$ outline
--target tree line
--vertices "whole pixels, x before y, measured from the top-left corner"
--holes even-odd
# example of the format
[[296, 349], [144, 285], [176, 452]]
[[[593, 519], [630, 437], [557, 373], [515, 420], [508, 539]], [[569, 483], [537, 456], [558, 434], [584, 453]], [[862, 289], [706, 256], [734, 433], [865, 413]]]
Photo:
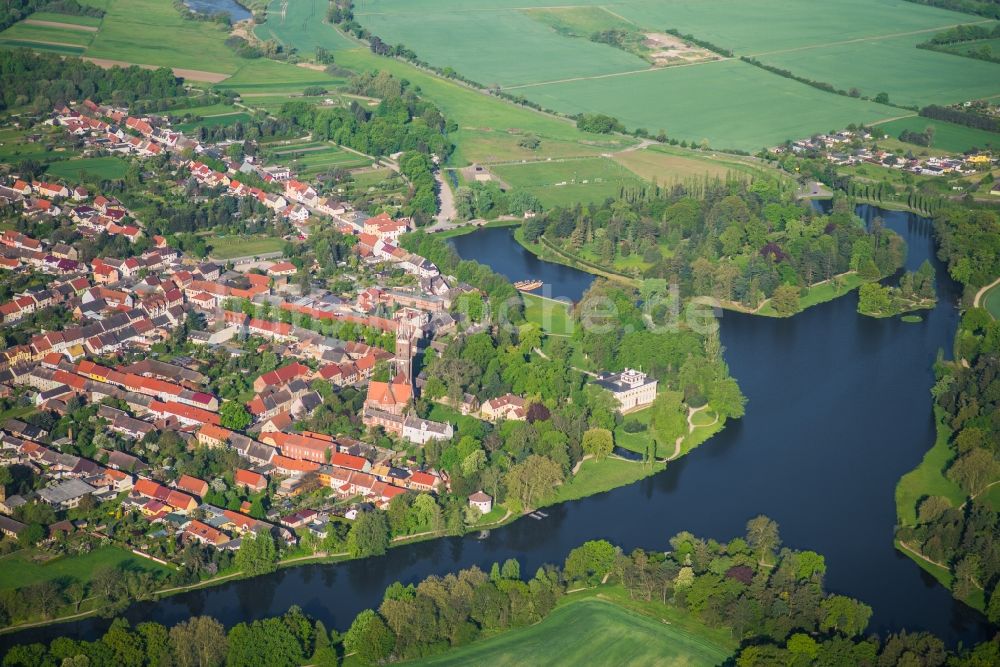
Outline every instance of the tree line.
[[991, 132], [1000, 132], [1000, 119], [993, 118], [973, 111], [965, 111], [958, 109], [936, 105], [930, 105], [920, 109], [919, 115], [925, 117], [949, 122]]
[[168, 68], [149, 70], [135, 66], [103, 68], [75, 57], [64, 58], [55, 54], [36, 53], [28, 49], [0, 50], [0, 109], [30, 105], [46, 111], [69, 102], [89, 98], [97, 102], [128, 104], [140, 99], [156, 99], [182, 96], [186, 94], [180, 79]]
[[857, 600], [825, 591], [826, 560], [819, 553], [782, 548], [777, 523], [761, 515], [748, 522], [746, 533], [727, 542], [701, 539], [685, 531], [671, 537], [667, 551], [636, 549], [628, 553], [604, 540], [589, 541], [572, 550], [560, 565], [542, 565], [529, 577], [516, 559], [492, 564], [487, 573], [476, 566], [443, 576], [432, 575], [415, 584], [394, 583], [386, 589], [377, 607], [358, 612], [344, 633], [328, 632], [324, 625], [294, 606], [281, 616], [237, 624], [228, 630], [212, 617], [196, 616], [169, 628], [156, 622], [142, 622], [133, 627], [125, 619], [116, 619], [100, 639], [85, 642], [62, 636], [50, 642], [13, 646], [4, 658], [2, 667], [119, 667], [196, 667], [290, 667], [301, 664], [338, 665], [347, 656], [362, 664], [385, 664], [437, 655], [480, 639], [543, 621], [558, 604], [572, 603], [574, 590], [597, 587], [613, 598], [620, 594], [654, 609], [672, 608], [714, 627], [728, 628], [739, 644], [731, 663], [743, 667], [762, 665], [804, 665], [880, 667], [907, 665], [922, 667], [978, 667], [1000, 662], [999, 639], [952, 651], [931, 633], [896, 633], [883, 638], [867, 631], [872, 608]]

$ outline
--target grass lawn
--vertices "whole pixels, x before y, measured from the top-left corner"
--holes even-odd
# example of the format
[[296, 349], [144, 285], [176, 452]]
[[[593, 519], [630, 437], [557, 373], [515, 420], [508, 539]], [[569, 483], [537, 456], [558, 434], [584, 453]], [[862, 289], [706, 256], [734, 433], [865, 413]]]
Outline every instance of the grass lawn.
[[[799, 297], [799, 306], [801, 310], [836, 299], [859, 287], [866, 281], [854, 272], [840, 277], [839, 282], [827, 282], [809, 287], [805, 295]], [[755, 314], [772, 317], [791, 317], [778, 314], [768, 301]]]
[[275, 152], [281, 161], [302, 177], [308, 178], [320, 173], [336, 168], [350, 169], [368, 166], [372, 165], [372, 160], [341, 148], [335, 144], [326, 142], [316, 142], [316, 146], [306, 145], [284, 148]]
[[992, 316], [996, 319], [1000, 319], [1000, 283], [986, 292], [983, 296], [981, 302], [982, 307], [989, 311]]
[[428, 416], [429, 420], [451, 423], [455, 428], [459, 435], [463, 435], [472, 431], [478, 431], [480, 427], [480, 420], [473, 416], [469, 415], [464, 415], [449, 406], [439, 403], [431, 403], [431, 410]]
[[[45, 162], [58, 158], [68, 158], [73, 156], [76, 152], [59, 148], [65, 138], [59, 134], [54, 134], [47, 130], [7, 128], [0, 128], [0, 163], [13, 164], [25, 159], [34, 159], [40, 162]], [[33, 143], [28, 140], [28, 135], [41, 134], [41, 138]]]
[[[893, 137], [898, 137], [903, 130], [908, 130], [921, 133], [929, 126], [934, 128], [933, 148], [958, 153], [965, 152], [976, 148], [995, 147], [1000, 146], [1000, 134], [954, 124], [937, 120], [917, 116], [900, 119], [875, 126]], [[918, 147], [914, 147], [915, 153]]]
[[240, 257], [282, 251], [285, 242], [282, 238], [268, 237], [249, 237], [227, 236], [209, 238], [208, 242], [212, 249], [209, 254], [213, 258], [222, 260]]
[[[543, 621], [535, 625], [506, 632], [489, 639], [482, 640], [440, 655], [405, 664], [431, 666], [486, 664], [500, 667], [531, 664], [542, 665], [684, 665], [689, 667], [714, 666], [723, 663], [732, 653], [732, 647], [718, 639], [718, 633], [704, 629], [694, 632], [662, 618], [654, 617], [629, 609], [597, 595], [571, 594]], [[663, 608], [669, 614], [675, 611]]]
[[18, 588], [43, 581], [71, 578], [88, 583], [96, 570], [106, 566], [110, 566], [154, 572], [165, 572], [169, 569], [149, 560], [135, 555], [117, 547], [108, 546], [96, 549], [87, 554], [59, 557], [40, 564], [30, 559], [39, 552], [33, 549], [17, 551], [0, 559], [0, 590]]
[[662, 471], [666, 465], [662, 464], [645, 465], [641, 462], [628, 461], [618, 458], [609, 457], [603, 460], [589, 459], [583, 462], [577, 474], [571, 477], [557, 488], [555, 493], [546, 499], [545, 504], [549, 505], [581, 498], [631, 484], [639, 480]]
[[901, 478], [895, 490], [895, 498], [898, 518], [902, 525], [914, 525], [917, 519], [916, 512], [917, 503], [926, 496], [935, 495], [947, 497], [956, 508], [965, 501], [966, 495], [959, 486], [944, 476], [944, 471], [953, 458], [953, 453], [947, 445], [951, 432], [942, 421], [942, 413], [936, 406], [935, 413], [938, 419], [936, 440], [933, 446], [924, 456], [920, 464]]
[[570, 206], [576, 203], [598, 202], [610, 197], [617, 198], [623, 188], [636, 188], [643, 184], [642, 179], [628, 169], [605, 157], [570, 159], [495, 166], [490, 169], [508, 185], [533, 193], [547, 207]]
[[78, 181], [81, 171], [88, 178], [99, 180], [119, 180], [125, 177], [129, 163], [117, 157], [109, 156], [105, 157], [88, 158], [65, 160], [50, 164], [47, 169], [47, 173], [56, 178], [60, 178], [70, 182]]
[[536, 325], [546, 334], [570, 335], [574, 332], [575, 324], [570, 313], [570, 304], [540, 297], [529, 293], [521, 293], [525, 303], [525, 316], [528, 322]]
[[164, 0], [110, 0], [101, 26], [86, 54], [90, 57], [226, 74], [234, 73], [245, 61], [223, 44], [228, 31], [217, 23], [184, 19], [171, 3]]

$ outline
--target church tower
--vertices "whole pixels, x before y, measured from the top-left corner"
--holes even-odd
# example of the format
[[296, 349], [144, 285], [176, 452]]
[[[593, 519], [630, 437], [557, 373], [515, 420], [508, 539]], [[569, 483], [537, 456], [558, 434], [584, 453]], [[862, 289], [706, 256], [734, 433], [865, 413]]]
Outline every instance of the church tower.
[[411, 324], [400, 321], [397, 326], [395, 348], [394, 368], [395, 382], [399, 381], [399, 376], [403, 376], [406, 383], [412, 386], [414, 382], [413, 371], [413, 358], [416, 352], [416, 344], [414, 328]]

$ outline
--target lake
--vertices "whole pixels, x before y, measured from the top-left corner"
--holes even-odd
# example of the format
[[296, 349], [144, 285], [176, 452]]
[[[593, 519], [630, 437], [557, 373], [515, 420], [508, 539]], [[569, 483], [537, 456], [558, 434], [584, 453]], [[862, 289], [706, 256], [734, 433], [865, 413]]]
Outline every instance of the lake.
[[210, 15], [220, 13], [228, 14], [233, 23], [252, 18], [252, 13], [247, 9], [233, 0], [184, 0], [184, 4], [193, 11]]
[[[909, 242], [908, 269], [930, 258], [937, 271], [939, 305], [916, 324], [859, 317], [854, 294], [813, 308], [790, 319], [773, 319], [726, 312], [720, 322], [726, 360], [749, 399], [746, 418], [728, 424], [723, 432], [663, 472], [633, 485], [546, 509], [547, 519], [524, 518], [479, 540], [476, 535], [440, 539], [393, 549], [384, 557], [332, 565], [305, 566], [130, 607], [124, 615], [133, 622], [153, 620], [169, 625], [195, 614], [210, 614], [227, 625], [281, 613], [295, 603], [330, 627], [344, 630], [358, 611], [379, 605], [384, 588], [396, 580], [411, 582], [476, 564], [486, 570], [492, 562], [516, 557], [528, 573], [546, 562], [562, 562], [569, 550], [588, 539], [605, 538], [625, 548], [667, 549], [667, 538], [682, 530], [724, 541], [742, 533], [747, 520], [763, 512], [779, 522], [786, 546], [817, 551], [826, 557], [828, 590], [862, 599], [874, 608], [870, 631], [929, 630], [951, 644], [987, 640], [993, 632], [981, 615], [959, 602], [892, 545], [895, 520], [894, 489], [900, 476], [915, 466], [935, 440], [931, 406], [932, 364], [939, 348], [949, 353], [957, 319], [958, 289], [935, 258], [930, 222], [913, 215], [861, 207], [858, 214], [867, 219], [876, 214]], [[487, 262], [510, 278], [565, 279], [552, 285], [554, 295], [578, 299], [589, 275], [524, 257], [509, 229], [493, 228], [454, 239], [462, 256]], [[109, 619], [88, 619], [19, 632], [0, 641], [47, 641], [61, 634], [94, 639], [110, 624]]]

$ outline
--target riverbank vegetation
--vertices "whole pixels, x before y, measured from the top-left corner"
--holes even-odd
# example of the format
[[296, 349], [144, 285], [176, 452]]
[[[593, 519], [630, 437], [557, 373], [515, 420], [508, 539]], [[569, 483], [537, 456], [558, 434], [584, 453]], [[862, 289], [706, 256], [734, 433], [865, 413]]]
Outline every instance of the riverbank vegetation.
[[936, 303], [936, 293], [934, 285], [934, 269], [926, 259], [916, 272], [905, 272], [900, 279], [898, 287], [887, 286], [876, 283], [866, 283], [859, 288], [858, 313], [878, 318], [890, 317], [919, 310], [932, 309]]
[[[931, 392], [936, 406], [938, 441], [917, 470], [904, 477], [897, 490], [897, 510], [900, 524], [895, 535], [900, 548], [950, 589], [955, 597], [985, 612], [992, 623], [1000, 622], [1000, 514], [1000, 501], [991, 490], [1000, 480], [997, 446], [1000, 441], [1000, 324], [984, 308], [972, 307], [963, 314], [954, 341], [954, 362], [941, 358], [935, 366], [936, 382]], [[1000, 260], [995, 249], [1000, 247], [1000, 219], [994, 211], [955, 207], [936, 219], [935, 229], [940, 244], [939, 255], [948, 264], [950, 275], [965, 286], [968, 297], [1000, 273]]]
[[209, 616], [192, 617], [169, 628], [156, 622], [142, 622], [133, 627], [125, 619], [116, 619], [100, 639], [85, 642], [63, 636], [47, 644], [14, 645], [4, 657], [3, 667], [40, 667], [68, 665], [157, 667], [166, 663], [210, 667], [374, 665], [410, 661], [420, 665], [485, 664], [531, 664], [572, 665], [606, 658], [609, 664], [659, 662], [667, 658], [693, 665], [713, 665], [728, 661], [736, 665], [886, 665], [917, 664], [929, 667], [976, 667], [1000, 661], [1000, 641], [951, 652], [931, 633], [904, 633], [882, 637], [865, 633], [872, 610], [865, 603], [824, 590], [825, 562], [821, 554], [782, 547], [777, 524], [761, 515], [748, 522], [746, 534], [724, 543], [681, 532], [670, 539], [668, 551], [636, 549], [628, 553], [604, 540], [587, 542], [572, 550], [561, 565], [544, 565], [531, 574], [523, 572], [517, 559], [493, 564], [487, 572], [475, 567], [406, 584], [396, 582], [387, 588], [377, 608], [363, 610], [338, 633], [294, 606], [281, 616], [240, 623], [228, 629]]
[[775, 181], [761, 180], [752, 182], [715, 180], [694, 191], [678, 187], [668, 193], [655, 188], [623, 193], [620, 199], [597, 205], [557, 208], [524, 222], [521, 235], [526, 244], [540, 244], [563, 256], [566, 261], [588, 272], [602, 271], [625, 278], [666, 279], [677, 284], [681, 297], [711, 296], [722, 304], [755, 313], [768, 306], [768, 314], [787, 316], [824, 299], [818, 291], [840, 293], [847, 274], [865, 281], [872, 281], [895, 272], [905, 256], [905, 245], [899, 236], [877, 223], [868, 230], [854, 215], [847, 200], [837, 200], [830, 215], [822, 215], [792, 202]]

